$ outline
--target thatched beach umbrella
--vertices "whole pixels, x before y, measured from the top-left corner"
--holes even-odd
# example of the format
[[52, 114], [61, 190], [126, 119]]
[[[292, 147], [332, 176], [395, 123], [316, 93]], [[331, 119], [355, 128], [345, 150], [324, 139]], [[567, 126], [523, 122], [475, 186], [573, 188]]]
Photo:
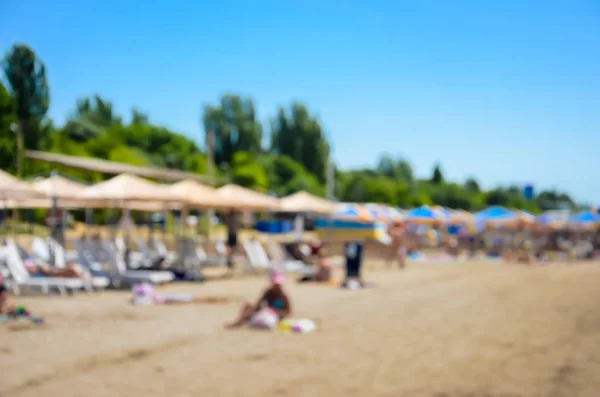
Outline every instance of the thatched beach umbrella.
[[173, 198], [185, 204], [191, 208], [207, 208], [211, 209], [228, 208], [236, 205], [237, 201], [224, 196], [215, 189], [211, 187], [201, 184], [192, 180], [185, 180], [169, 186], [168, 189], [171, 193]]
[[285, 197], [280, 200], [280, 211], [285, 212], [307, 212], [325, 214], [330, 214], [334, 212], [336, 207], [336, 203], [332, 201], [324, 199], [303, 191], [300, 191]]
[[229, 184], [217, 189], [218, 194], [223, 198], [227, 200], [231, 207], [241, 210], [280, 210], [280, 200], [276, 198], [233, 184]]

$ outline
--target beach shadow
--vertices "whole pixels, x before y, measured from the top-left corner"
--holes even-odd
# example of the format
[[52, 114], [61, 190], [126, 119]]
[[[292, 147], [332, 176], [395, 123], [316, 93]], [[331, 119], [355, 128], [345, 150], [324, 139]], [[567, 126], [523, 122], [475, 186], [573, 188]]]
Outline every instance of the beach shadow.
[[248, 361], [254, 362], [257, 361], [264, 361], [268, 359], [270, 355], [266, 354], [249, 354], [244, 357], [245, 360]]

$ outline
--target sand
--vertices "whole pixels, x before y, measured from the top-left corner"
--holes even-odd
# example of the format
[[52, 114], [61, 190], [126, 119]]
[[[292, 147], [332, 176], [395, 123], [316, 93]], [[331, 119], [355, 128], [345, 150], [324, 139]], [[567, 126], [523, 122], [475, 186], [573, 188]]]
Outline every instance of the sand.
[[[248, 396], [417, 396], [436, 397], [599, 396], [600, 385], [600, 264], [590, 264], [537, 267], [473, 263], [465, 264], [413, 265], [405, 271], [369, 271], [365, 278], [378, 284], [374, 289], [351, 291], [316, 285], [289, 285], [297, 316], [314, 318], [322, 326], [316, 333], [300, 335], [243, 330], [226, 332], [221, 326], [238, 311], [239, 301], [227, 304], [165, 307], [132, 307], [127, 292], [107, 292], [63, 298], [25, 298], [20, 301], [47, 318], [47, 326], [39, 327], [20, 324], [0, 324], [0, 396], [90, 396]], [[264, 282], [263, 278], [215, 281], [201, 285], [188, 284], [165, 287], [164, 291], [195, 293], [200, 296], [233, 296], [253, 300]]]

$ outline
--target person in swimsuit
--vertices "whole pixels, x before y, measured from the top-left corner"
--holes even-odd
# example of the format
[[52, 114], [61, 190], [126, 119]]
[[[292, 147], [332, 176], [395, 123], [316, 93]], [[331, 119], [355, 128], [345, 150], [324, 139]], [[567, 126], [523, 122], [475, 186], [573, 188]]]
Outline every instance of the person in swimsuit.
[[16, 311], [16, 305], [14, 301], [9, 297], [8, 292], [4, 284], [0, 284], [0, 315], [5, 315], [10, 316], [15, 315]]
[[399, 268], [404, 270], [406, 263], [406, 257], [407, 253], [405, 245], [405, 232], [404, 227], [400, 222], [391, 224], [388, 232], [391, 238], [391, 252], [388, 258], [388, 267], [390, 267], [391, 263], [394, 259], [396, 260]]
[[270, 285], [261, 295], [256, 304], [252, 304], [247, 302], [243, 305], [237, 319], [233, 322], [226, 325], [228, 329], [238, 328], [250, 322], [253, 316], [265, 307], [272, 309], [276, 314], [280, 321], [291, 314], [291, 305], [287, 294], [284, 290], [282, 285], [284, 281], [284, 275], [280, 270], [272, 269], [269, 274]]

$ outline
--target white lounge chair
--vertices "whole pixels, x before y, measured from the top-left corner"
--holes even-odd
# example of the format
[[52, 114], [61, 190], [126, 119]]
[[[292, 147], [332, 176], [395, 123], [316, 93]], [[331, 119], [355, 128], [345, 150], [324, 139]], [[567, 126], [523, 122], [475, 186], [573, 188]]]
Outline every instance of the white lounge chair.
[[261, 256], [257, 249], [256, 244], [261, 244], [257, 241], [251, 240], [245, 240], [242, 244], [244, 250], [247, 256], [248, 260], [248, 264], [247, 269], [252, 272], [257, 271], [262, 271], [270, 269], [272, 267], [272, 263], [268, 259]]
[[[128, 266], [133, 269], [137, 269], [151, 266], [152, 262], [151, 258], [147, 253], [142, 250], [138, 251], [127, 250], [127, 244], [125, 243], [125, 239], [121, 237], [117, 237], [115, 240], [115, 246], [119, 254], [124, 257], [128, 251], [129, 261]], [[137, 244], [139, 249], [139, 244]]]
[[176, 263], [179, 258], [178, 252], [170, 251], [168, 250], [164, 242], [161, 239], [153, 238], [150, 240], [153, 246], [156, 251], [164, 260], [164, 267], [168, 268], [172, 266]]
[[9, 241], [4, 248], [4, 252], [6, 256], [5, 262], [13, 282], [12, 286], [14, 294], [18, 296], [21, 287], [35, 288], [40, 288], [44, 294], [48, 294], [51, 288], [56, 288], [61, 295], [65, 295], [70, 291], [85, 288], [84, 280], [75, 278], [32, 277], [26, 269], [17, 247], [14, 243]]
[[284, 258], [280, 261], [276, 260], [271, 260], [264, 249], [261, 243], [257, 241], [253, 241], [257, 258], [260, 263], [271, 263], [270, 267], [275, 267], [286, 272], [296, 272], [300, 273], [309, 272], [313, 270], [307, 266], [303, 262], [292, 260], [294, 261], [286, 261]]
[[[54, 265], [58, 268], [66, 268], [69, 262], [66, 258], [66, 253], [63, 246], [53, 239], [48, 239], [48, 251], [51, 245], [54, 255]], [[93, 275], [90, 268], [81, 263], [78, 264], [83, 267], [86, 272], [90, 274], [93, 288], [106, 288], [110, 285], [110, 281], [109, 277]]]
[[149, 282], [155, 284], [167, 283], [173, 280], [174, 276], [172, 272], [166, 271], [138, 270], [128, 270], [122, 256], [118, 253], [114, 244], [107, 241], [102, 241], [102, 247], [108, 255], [109, 263], [118, 274], [122, 278], [129, 282]]
[[[311, 270], [303, 261], [290, 258], [289, 256], [280, 243], [271, 240], [268, 244], [268, 254], [272, 262], [286, 271], [293, 272], [305, 272]], [[259, 245], [259, 250], [263, 252], [261, 255], [267, 255], [264, 251], [262, 245]]]
[[226, 263], [226, 256], [222, 253], [215, 255], [208, 255], [205, 250], [203, 246], [197, 245], [195, 251], [196, 255], [198, 259], [203, 266], [224, 266]]

